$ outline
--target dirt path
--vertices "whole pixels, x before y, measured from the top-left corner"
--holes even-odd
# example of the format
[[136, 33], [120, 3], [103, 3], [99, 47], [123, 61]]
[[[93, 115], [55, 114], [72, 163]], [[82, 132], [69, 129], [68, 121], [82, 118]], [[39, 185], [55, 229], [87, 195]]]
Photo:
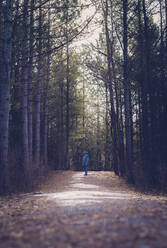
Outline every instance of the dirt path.
[[85, 177], [82, 172], [64, 172], [60, 171], [52, 173], [42, 185], [39, 191], [29, 194], [23, 194], [11, 197], [0, 198], [0, 248], [72, 248], [70, 247], [83, 248], [113, 248], [167, 248], [167, 197], [143, 195], [132, 190], [121, 180], [116, 177], [110, 172], [89, 172], [89, 176]]

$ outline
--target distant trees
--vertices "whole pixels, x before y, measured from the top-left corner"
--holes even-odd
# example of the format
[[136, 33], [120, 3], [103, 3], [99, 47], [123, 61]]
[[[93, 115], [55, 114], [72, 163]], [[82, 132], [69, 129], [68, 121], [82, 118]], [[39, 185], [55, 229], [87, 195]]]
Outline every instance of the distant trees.
[[84, 149], [88, 150], [90, 154], [90, 162], [89, 167], [93, 170], [115, 170], [114, 166], [115, 164], [110, 162], [113, 158], [112, 149], [116, 149], [112, 145], [113, 142], [112, 137], [113, 131], [113, 127], [111, 127], [110, 103], [111, 99], [109, 92], [109, 79], [107, 75], [107, 69], [105, 63], [106, 61], [103, 57], [100, 49], [103, 42], [103, 39], [97, 42], [97, 46], [93, 45], [90, 47], [86, 46], [83, 55], [83, 59], [85, 67], [84, 77], [85, 79], [84, 87], [85, 87], [84, 93], [85, 93], [84, 101], [85, 111], [85, 116], [84, 120], [85, 122], [84, 126], [85, 144]]
[[[134, 183], [141, 186], [157, 187], [166, 190], [165, 178], [167, 170], [165, 165], [166, 157], [163, 151], [165, 151], [167, 143], [165, 132], [166, 114], [166, 65], [165, 61], [166, 51], [166, 1], [155, 1], [149, 2], [144, 0], [132, 1], [118, 1], [100, 0], [101, 5], [103, 22], [103, 29], [99, 39], [100, 41], [103, 36], [103, 43], [97, 49], [96, 53], [108, 59], [103, 64], [103, 68], [107, 68], [107, 85], [110, 96], [110, 109], [112, 137], [112, 162], [116, 174], [127, 178], [130, 183]], [[104, 45], [104, 36], [106, 40]], [[97, 5], [97, 1], [93, 2]], [[101, 69], [96, 67], [98, 71]]]
[[[80, 112], [80, 107], [78, 105], [81, 99], [77, 92], [78, 81], [79, 71], [79, 60], [76, 54], [72, 51], [69, 52], [70, 59], [69, 64], [69, 70], [68, 75], [70, 84], [69, 85], [69, 89], [67, 89], [66, 67], [66, 53], [63, 55], [61, 51], [57, 55], [57, 63], [55, 63], [53, 68], [50, 87], [49, 91], [48, 114], [49, 133], [48, 134], [48, 146], [49, 162], [54, 169], [69, 169], [73, 167], [73, 162], [72, 164], [73, 156], [73, 150], [72, 148], [74, 139], [77, 132]], [[66, 125], [67, 119], [66, 115], [67, 111], [67, 90], [69, 91], [68, 103], [69, 113], [69, 149], [69, 168], [66, 167], [67, 163], [66, 158], [66, 140], [67, 136]]]
[[[131, 57], [131, 65], [133, 62], [133, 78], [131, 78], [135, 83], [136, 94], [138, 97], [138, 116], [136, 120], [138, 124], [136, 132], [138, 132], [136, 138], [139, 142], [140, 159], [141, 169], [143, 176], [144, 183], [151, 186], [166, 189], [163, 179], [166, 173], [166, 169], [164, 168], [162, 160], [166, 162], [166, 158], [160, 153], [166, 146], [166, 140], [163, 139], [165, 132], [160, 126], [166, 124], [166, 120], [161, 116], [165, 116], [166, 103], [162, 98], [163, 92], [166, 92], [166, 66], [164, 62], [165, 48], [163, 41], [165, 38], [165, 33], [162, 32], [165, 30], [165, 2], [159, 1], [150, 6], [146, 1], [138, 1], [136, 9], [138, 24], [138, 28], [134, 45], [134, 53], [136, 56]], [[151, 11], [151, 7], [153, 8], [155, 4], [157, 4], [156, 9], [160, 10], [154, 17]], [[160, 21], [155, 23], [153, 18]], [[136, 78], [134, 78], [134, 72], [136, 72]]]
[[[166, 162], [167, 138], [166, 126], [167, 122], [167, 87], [166, 83], [167, 71], [166, 59], [167, 55], [167, 0], [148, 1], [142, 0], [133, 1], [92, 0], [85, 5], [78, 0], [65, 0], [61, 1], [45, 0], [18, 0], [14, 1], [2, 0], [0, 4], [0, 142], [0, 193], [8, 192], [10, 185], [26, 189], [34, 186], [32, 182], [46, 172], [49, 165], [56, 169], [80, 169], [80, 160], [85, 149], [90, 152], [90, 169], [113, 169], [116, 174], [127, 179], [130, 183], [167, 190], [166, 180], [167, 172]], [[102, 28], [97, 43], [86, 47], [83, 52], [74, 49], [71, 43], [91, 22], [93, 16], [82, 22], [80, 16], [81, 9], [87, 8], [93, 3], [97, 13], [102, 14], [99, 24]]]
[[[71, 113], [71, 103], [75, 97], [75, 90], [73, 88], [76, 82], [75, 73], [77, 74], [70, 66], [69, 56], [72, 56], [70, 50], [65, 51], [65, 47], [69, 48], [69, 44], [87, 24], [84, 23], [80, 24], [79, 29], [76, 19], [82, 7], [75, 0], [57, 2], [50, 0], [26, 0], [22, 1], [18, 0], [14, 1], [8, 1], [2, 0], [0, 4], [0, 61], [0, 123], [2, 131], [0, 135], [0, 165], [1, 169], [0, 182], [0, 187], [1, 193], [5, 192], [8, 185], [19, 187], [23, 189], [30, 188], [33, 184], [33, 180], [39, 177], [48, 167], [48, 154], [52, 148], [49, 147], [53, 125], [53, 120], [50, 118], [54, 109], [50, 110], [50, 106], [53, 96], [50, 94], [55, 86], [57, 90], [60, 85], [61, 99], [54, 108], [61, 109], [61, 122], [60, 135], [64, 136], [64, 130], [68, 131], [68, 137], [61, 139], [61, 146], [60, 150], [64, 149], [65, 144], [70, 150], [68, 143], [72, 115]], [[68, 168], [70, 165], [70, 158], [66, 157], [66, 166], [62, 160], [59, 166], [54, 165], [54, 168]], [[59, 77], [57, 69], [62, 64], [64, 72], [59, 82]], [[61, 155], [63, 159], [66, 155], [65, 151]], [[58, 126], [57, 117], [54, 125]], [[55, 80], [57, 85], [52, 84]], [[64, 122], [64, 118], [69, 121]], [[53, 139], [58, 139], [55, 135]], [[55, 163], [49, 159], [49, 162]], [[66, 102], [66, 106], [62, 104]], [[58, 160], [56, 156], [56, 162], [56, 164]], [[65, 67], [65, 61], [67, 62]]]

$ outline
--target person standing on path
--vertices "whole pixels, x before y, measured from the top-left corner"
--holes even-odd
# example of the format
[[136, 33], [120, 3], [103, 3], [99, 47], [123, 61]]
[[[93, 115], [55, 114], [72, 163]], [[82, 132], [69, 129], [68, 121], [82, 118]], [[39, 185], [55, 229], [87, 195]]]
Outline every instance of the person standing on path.
[[89, 159], [88, 152], [84, 152], [82, 160], [82, 165], [84, 168], [85, 172], [85, 176], [87, 176], [87, 170]]

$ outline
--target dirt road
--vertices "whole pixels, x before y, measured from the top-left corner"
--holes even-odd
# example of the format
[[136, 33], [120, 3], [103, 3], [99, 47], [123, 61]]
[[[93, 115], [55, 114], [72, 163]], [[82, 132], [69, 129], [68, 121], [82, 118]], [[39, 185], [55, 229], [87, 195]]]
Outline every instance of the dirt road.
[[136, 192], [131, 189], [111, 172], [89, 172], [87, 177], [83, 175], [83, 172], [60, 171], [51, 173], [37, 192], [26, 194], [15, 195], [11, 197], [0, 198], [0, 248], [70, 248], [74, 247], [79, 248], [159, 248], [167, 248], [167, 197], [146, 195]]

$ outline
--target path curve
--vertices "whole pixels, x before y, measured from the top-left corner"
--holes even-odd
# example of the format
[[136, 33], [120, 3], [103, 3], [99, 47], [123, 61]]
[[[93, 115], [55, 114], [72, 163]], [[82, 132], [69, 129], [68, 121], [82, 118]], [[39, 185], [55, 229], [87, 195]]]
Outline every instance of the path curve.
[[14, 195], [13, 197], [0, 198], [0, 248], [71, 248], [75, 247], [80, 248], [139, 248], [167, 248], [167, 198], [160, 196], [154, 196], [137, 193], [126, 185], [124, 181], [115, 176], [112, 172], [89, 172], [88, 176], [84, 176], [83, 172], [60, 171], [50, 173], [48, 177], [41, 186], [38, 192], [34, 192], [27, 194]]

